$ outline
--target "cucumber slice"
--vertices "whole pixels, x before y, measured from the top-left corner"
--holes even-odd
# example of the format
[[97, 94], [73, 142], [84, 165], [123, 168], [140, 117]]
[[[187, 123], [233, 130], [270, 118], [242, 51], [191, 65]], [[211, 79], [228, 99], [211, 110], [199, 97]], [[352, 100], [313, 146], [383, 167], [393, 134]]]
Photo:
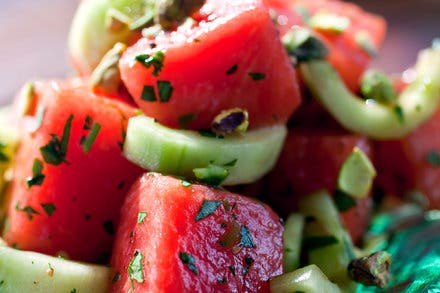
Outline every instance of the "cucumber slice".
[[304, 226], [304, 215], [293, 213], [288, 216], [284, 226], [283, 240], [284, 244], [283, 263], [283, 272], [287, 273], [291, 272], [298, 268], [300, 263], [301, 247], [303, 230]]
[[305, 82], [313, 94], [334, 117], [342, 125], [347, 129], [377, 139], [393, 139], [403, 137], [429, 118], [437, 109], [440, 103], [440, 49], [425, 49], [419, 55], [416, 66], [417, 78], [399, 96], [394, 106], [386, 105], [376, 102], [372, 99], [364, 100], [352, 94], [346, 87], [341, 79], [331, 65], [327, 61], [315, 60], [300, 65], [300, 72]]
[[270, 281], [270, 291], [273, 293], [281, 293], [304, 292], [327, 293], [340, 293], [341, 291], [336, 284], [332, 283], [328, 279], [319, 268], [315, 265], [309, 265], [309, 266], [296, 270], [292, 272], [281, 275], [274, 278]]
[[17, 250], [9, 247], [0, 247], [0, 292], [7, 293], [21, 292], [46, 293], [71, 292], [86, 293], [104, 293], [108, 291], [108, 286], [110, 282], [110, 268], [102, 266], [92, 265], [75, 262], [34, 252], [29, 252]]
[[[130, 25], [134, 24], [149, 15], [153, 18], [152, 7], [154, 1], [150, 0], [89, 0], [81, 2], [72, 23], [69, 38], [69, 51], [75, 62], [81, 69], [85, 73], [91, 73], [101, 60], [104, 55], [118, 42], [126, 43], [132, 39], [138, 33], [130, 29]], [[126, 23], [117, 29], [109, 30], [108, 23], [111, 17], [115, 17]]]
[[195, 131], [178, 130], [165, 127], [156, 122], [151, 118], [143, 116], [138, 116], [129, 119], [124, 149], [124, 154], [127, 159], [142, 167], [151, 171], [190, 178], [194, 178], [193, 169], [206, 167], [211, 164], [224, 167], [229, 171], [229, 175], [223, 183], [225, 185], [231, 185], [249, 183], [258, 179], [268, 172], [275, 164], [287, 133], [287, 128], [283, 125], [277, 125], [247, 132], [241, 135], [226, 137], [222, 139], [214, 137], [206, 137]]
[[354, 248], [350, 238], [343, 226], [340, 220], [338, 212], [330, 196], [327, 192], [322, 191], [309, 195], [301, 200], [299, 204], [299, 211], [304, 214], [306, 218], [315, 219], [311, 222], [309, 221], [305, 226], [305, 237], [315, 239], [315, 245], [320, 239], [325, 240], [330, 239], [327, 237], [333, 237], [337, 240], [335, 244], [325, 245], [317, 248], [303, 247], [307, 250], [309, 263], [316, 264], [332, 282], [338, 284], [340, 288], [349, 291], [357, 286], [355, 283], [349, 279], [347, 269], [349, 263], [355, 256]]

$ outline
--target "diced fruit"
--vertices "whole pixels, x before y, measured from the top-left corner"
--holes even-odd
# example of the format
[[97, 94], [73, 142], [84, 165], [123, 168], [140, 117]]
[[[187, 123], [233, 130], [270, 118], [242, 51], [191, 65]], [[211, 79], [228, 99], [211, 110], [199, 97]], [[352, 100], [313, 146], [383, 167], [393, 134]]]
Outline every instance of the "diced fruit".
[[[294, 69], [281, 42], [267, 10], [256, 0], [237, 1], [233, 0], [209, 0], [195, 17], [198, 21], [193, 28], [182, 27], [175, 31], [160, 35], [153, 40], [144, 38], [126, 51], [120, 63], [122, 78], [131, 95], [146, 115], [154, 118], [164, 125], [175, 128], [209, 129], [214, 118], [223, 111], [238, 107], [249, 112], [249, 128], [253, 128], [284, 123], [300, 103], [300, 95]], [[180, 123], [184, 117], [192, 117], [184, 124]]]
[[108, 290], [111, 271], [108, 267], [92, 265], [65, 260], [61, 258], [44, 255], [39, 253], [22, 251], [7, 247], [0, 247], [0, 291], [4, 293], [24, 292], [45, 293], [68, 292], [83, 292], [104, 293]]
[[282, 147], [287, 131], [285, 126], [277, 125], [247, 132], [243, 134], [224, 137], [219, 137], [212, 133], [208, 138], [205, 134], [193, 131], [172, 129], [162, 126], [151, 118], [143, 116], [138, 116], [130, 119], [127, 131], [127, 135], [124, 147], [124, 154], [131, 161], [149, 170], [167, 174], [185, 176], [189, 178], [194, 178], [193, 169], [206, 167], [210, 164], [215, 164], [228, 170], [229, 174], [223, 184], [230, 185], [253, 182], [269, 171], [275, 164]]
[[[366, 154], [371, 156], [372, 150], [370, 143], [365, 137], [346, 133], [339, 130], [316, 130], [294, 128], [290, 130], [277, 164], [267, 177], [265, 183], [265, 201], [269, 202], [281, 215], [285, 216], [294, 211], [300, 198], [322, 189], [326, 189], [332, 193], [337, 189], [337, 179], [340, 168], [355, 147], [362, 149]], [[343, 213], [344, 222], [349, 229], [354, 241], [358, 240], [367, 227], [370, 211], [368, 199], [358, 200], [356, 206]]]
[[186, 182], [175, 178], [163, 176], [156, 173], [147, 173], [135, 183], [122, 209], [121, 223], [117, 235], [112, 261], [117, 281], [113, 283], [111, 292], [126, 292], [131, 289], [135, 292], [269, 292], [269, 279], [282, 273], [283, 244], [282, 237], [282, 226], [278, 217], [269, 207], [257, 201], [224, 191]]
[[327, 46], [329, 50], [328, 60], [337, 70], [348, 87], [352, 90], [356, 91], [359, 87], [359, 80], [363, 72], [367, 67], [375, 52], [381, 45], [385, 36], [386, 24], [383, 18], [364, 11], [354, 4], [341, 1], [315, 0], [264, 0], [263, 2], [277, 13], [275, 20], [282, 36], [294, 25], [310, 25]]
[[16, 156], [15, 172], [8, 203], [7, 215], [8, 219], [4, 233], [4, 237], [8, 244], [26, 250], [31, 250], [52, 255], [60, 254], [67, 255], [70, 259], [94, 262], [105, 260], [111, 251], [114, 231], [118, 225], [120, 207], [131, 184], [143, 171], [123, 157], [121, 148], [127, 120], [135, 114], [135, 109], [124, 104], [95, 95], [86, 90], [86, 86], [68, 82], [63, 83], [47, 82], [35, 84], [36, 100], [34, 109], [30, 109], [24, 120], [40, 120], [40, 124], [35, 122], [32, 131], [26, 132]]

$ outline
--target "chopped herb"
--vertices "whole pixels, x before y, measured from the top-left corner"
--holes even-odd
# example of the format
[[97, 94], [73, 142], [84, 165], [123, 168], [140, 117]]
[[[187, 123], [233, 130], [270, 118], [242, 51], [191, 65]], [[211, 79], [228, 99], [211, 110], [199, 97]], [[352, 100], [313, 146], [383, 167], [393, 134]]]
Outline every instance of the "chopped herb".
[[217, 135], [213, 132], [209, 130], [200, 130], [198, 131], [201, 136], [211, 138], [217, 138]]
[[[130, 280], [134, 280], [138, 282], [139, 283], [144, 283], [143, 268], [142, 262], [143, 258], [143, 254], [141, 252], [137, 251], [136, 251], [128, 266], [128, 273]], [[134, 282], [133, 284], [132, 282], [133, 286], [134, 288]]]
[[121, 276], [120, 272], [116, 272], [112, 279], [112, 283], [115, 283], [119, 281], [121, 277]]
[[147, 68], [153, 67], [153, 72], [152, 74], [157, 77], [163, 68], [164, 64], [163, 64], [165, 57], [164, 53], [160, 51], [158, 51], [152, 56], [151, 56], [147, 54], [142, 54], [135, 57], [135, 60], [139, 62]]
[[222, 203], [221, 201], [217, 201], [203, 200], [203, 201], [202, 205], [197, 214], [195, 220], [197, 222], [209, 216], [215, 212]]
[[223, 166], [226, 167], [231, 167], [235, 166], [238, 160], [239, 159], [235, 159], [229, 162], [224, 164]]
[[33, 165], [32, 169], [33, 177], [27, 179], [27, 184], [30, 189], [33, 186], [40, 186], [43, 184], [45, 177], [44, 173], [43, 175], [42, 172], [43, 168], [43, 164], [41, 160], [37, 159], [34, 159]]
[[223, 167], [212, 164], [209, 164], [208, 167], [204, 168], [197, 168], [193, 169], [196, 178], [201, 182], [211, 186], [219, 186], [229, 175], [229, 171]]
[[252, 80], [256, 81], [264, 79], [267, 76], [263, 73], [253, 72], [249, 72], [248, 74], [252, 79]]
[[194, 113], [188, 113], [190, 114], [186, 114], [179, 117], [178, 118], [179, 127], [182, 129], [186, 129], [192, 121], [196, 119], [197, 115]]
[[432, 150], [428, 152], [425, 158], [426, 162], [430, 164], [431, 166], [436, 167], [440, 167], [440, 154], [436, 150]]
[[41, 153], [45, 162], [52, 165], [58, 165], [64, 162], [66, 163], [65, 157], [66, 158], [69, 140], [71, 129], [72, 123], [74, 116], [70, 115], [65, 124], [61, 141], [57, 136], [53, 134], [51, 135], [52, 137], [48, 144], [40, 148]]
[[194, 257], [189, 254], [184, 252], [180, 252], [179, 255], [180, 260], [186, 265], [188, 269], [196, 275], [198, 275], [198, 271], [195, 265], [195, 262]]
[[247, 226], [241, 226], [240, 233], [241, 231], [241, 237], [239, 245], [244, 247], [253, 248], [255, 247], [252, 236]]
[[170, 99], [172, 95], [174, 87], [173, 89], [173, 87], [169, 81], [158, 80], [157, 83], [159, 98], [161, 102], [168, 102]]
[[334, 202], [337, 208], [340, 212], [346, 211], [356, 206], [357, 204], [356, 200], [353, 197], [346, 193], [340, 190], [336, 190], [335, 194], [334, 195]]
[[101, 128], [101, 125], [98, 123], [94, 123], [89, 133], [82, 143], [82, 148], [84, 153], [87, 154], [88, 154], [99, 133]]
[[235, 266], [231, 265], [230, 267], [229, 265], [229, 269], [234, 277], [236, 274], [236, 270]]
[[390, 280], [390, 271], [391, 257], [389, 253], [383, 251], [379, 251], [368, 256], [353, 260], [348, 266], [348, 271], [350, 278], [357, 282], [361, 283], [367, 286], [376, 286], [380, 288], [385, 288]]
[[114, 226], [112, 221], [110, 220], [103, 222], [103, 227], [106, 232], [110, 235], [114, 235]]
[[298, 27], [294, 26], [282, 37], [283, 44], [289, 56], [294, 57], [297, 62], [303, 62], [318, 59], [324, 59], [328, 55], [329, 51], [325, 45], [310, 29], [302, 27]]
[[253, 258], [247, 255], [245, 257], [245, 266], [243, 268], [243, 275], [246, 275], [248, 272], [250, 268], [255, 261]]
[[390, 105], [394, 104], [398, 96], [388, 76], [378, 71], [374, 70], [369, 70], [363, 74], [361, 82], [361, 92], [362, 96], [366, 99], [372, 99], [378, 102], [386, 105]]
[[311, 250], [317, 249], [328, 246], [338, 243], [338, 239], [336, 237], [332, 236], [308, 236], [310, 237], [305, 237], [303, 241], [303, 245], [306, 249]]
[[[121, 111], [121, 126], [120, 124], [121, 132], [121, 137], [122, 139], [118, 144], [121, 150], [123, 150], [123, 146], [125, 142], [126, 136], [126, 128], [127, 118]], [[141, 112], [142, 113], [138, 115], [140, 115], [143, 113]]]
[[397, 105], [394, 107], [394, 111], [400, 123], [404, 123], [405, 119], [404, 112], [402, 107], [398, 105]]
[[222, 278], [217, 280], [217, 283], [222, 284], [227, 283], [227, 278], [225, 277]]
[[29, 220], [32, 220], [34, 215], [39, 215], [39, 214], [35, 209], [30, 206], [26, 206], [22, 208], [19, 207], [20, 203], [21, 202], [17, 202], [15, 208], [18, 211], [25, 212]]
[[147, 216], [147, 212], [142, 211], [138, 213], [137, 224], [139, 224], [144, 223], [145, 219]]
[[0, 162], [7, 162], [9, 161], [9, 157], [4, 153], [4, 149], [5, 149], [7, 145], [6, 145], [2, 143], [0, 143]]
[[50, 203], [42, 203], [41, 205], [43, 209], [48, 216], [50, 216], [55, 212], [56, 208], [54, 204]]
[[90, 130], [92, 126], [93, 122], [93, 118], [91, 116], [87, 115], [84, 122], [83, 129], [86, 130]]
[[4, 282], [6, 281], [2, 280], [0, 282], [0, 287], [6, 283]]
[[141, 99], [145, 101], [153, 102], [157, 101], [156, 95], [155, 92], [154, 87], [150, 85], [145, 85], [142, 92]]
[[74, 288], [69, 292], [72, 293], [77, 293], [77, 292], [76, 288]]
[[234, 73], [238, 70], [238, 64], [236, 64], [234, 65], [227, 70], [226, 73], [228, 75], [230, 75]]
[[374, 46], [368, 33], [369, 32], [363, 31], [361, 31], [355, 34], [355, 40], [358, 45], [368, 54], [372, 57], [374, 58], [378, 56], [377, 50]]

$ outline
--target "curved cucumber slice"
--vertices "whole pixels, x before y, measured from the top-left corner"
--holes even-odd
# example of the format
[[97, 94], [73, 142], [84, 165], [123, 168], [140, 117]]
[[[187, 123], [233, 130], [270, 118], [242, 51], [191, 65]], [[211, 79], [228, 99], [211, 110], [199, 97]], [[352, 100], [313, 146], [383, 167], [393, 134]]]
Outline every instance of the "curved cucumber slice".
[[270, 281], [270, 288], [272, 293], [280, 293], [303, 292], [311, 292], [342, 293], [338, 286], [330, 281], [319, 268], [315, 265], [310, 265], [303, 268], [298, 269], [292, 272], [281, 275], [274, 278]]
[[[69, 51], [75, 63], [79, 66], [84, 73], [90, 73], [99, 63], [104, 55], [118, 42], [127, 43], [136, 33], [130, 29], [129, 25], [146, 16], [151, 6], [151, 0], [88, 0], [81, 2], [72, 23], [69, 38]], [[126, 25], [121, 24], [117, 29], [109, 29], [109, 23], [112, 17], [122, 19], [126, 22]], [[154, 15], [150, 10], [152, 19]]]
[[312, 61], [300, 65], [301, 74], [314, 95], [335, 118], [346, 128], [354, 132], [360, 133], [376, 139], [390, 139], [403, 137], [429, 118], [436, 110], [440, 103], [440, 49], [426, 49], [420, 53], [416, 65], [417, 79], [404, 90], [399, 96], [397, 102], [394, 106], [384, 105], [370, 100], [366, 101], [351, 94], [330, 64], [325, 61]]
[[239, 136], [222, 138], [206, 137], [194, 131], [170, 129], [157, 123], [151, 118], [143, 116], [138, 116], [129, 119], [127, 133], [124, 148], [124, 153], [127, 159], [150, 171], [193, 178], [193, 169], [206, 167], [211, 164], [225, 167], [229, 171], [229, 175], [223, 183], [225, 185], [231, 185], [249, 183], [259, 179], [273, 167], [281, 150], [287, 131], [285, 125], [279, 125], [246, 132]]
[[13, 292], [53, 293], [64, 292], [92, 293], [107, 292], [110, 281], [110, 268], [94, 265], [84, 264], [42, 254], [33, 252], [20, 251], [9, 247], [0, 247], [0, 292], [6, 293]]

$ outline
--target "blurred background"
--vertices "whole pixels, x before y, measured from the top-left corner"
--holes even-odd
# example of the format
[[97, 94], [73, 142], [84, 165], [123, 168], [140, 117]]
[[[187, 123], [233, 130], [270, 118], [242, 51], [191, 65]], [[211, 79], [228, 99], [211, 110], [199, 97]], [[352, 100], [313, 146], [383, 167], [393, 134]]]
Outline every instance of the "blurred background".
[[[0, 34], [1, 46], [0, 53], [0, 103], [10, 100], [23, 83], [30, 79], [41, 78], [62, 77], [70, 74], [66, 47], [68, 30], [78, 0], [0, 0]], [[403, 70], [414, 62], [418, 50], [429, 45], [434, 37], [440, 37], [440, 0], [353, 0], [358, 4], [370, 11], [383, 15], [388, 21], [388, 32], [387, 39], [379, 57], [372, 66], [383, 68], [387, 72], [398, 72]]]

